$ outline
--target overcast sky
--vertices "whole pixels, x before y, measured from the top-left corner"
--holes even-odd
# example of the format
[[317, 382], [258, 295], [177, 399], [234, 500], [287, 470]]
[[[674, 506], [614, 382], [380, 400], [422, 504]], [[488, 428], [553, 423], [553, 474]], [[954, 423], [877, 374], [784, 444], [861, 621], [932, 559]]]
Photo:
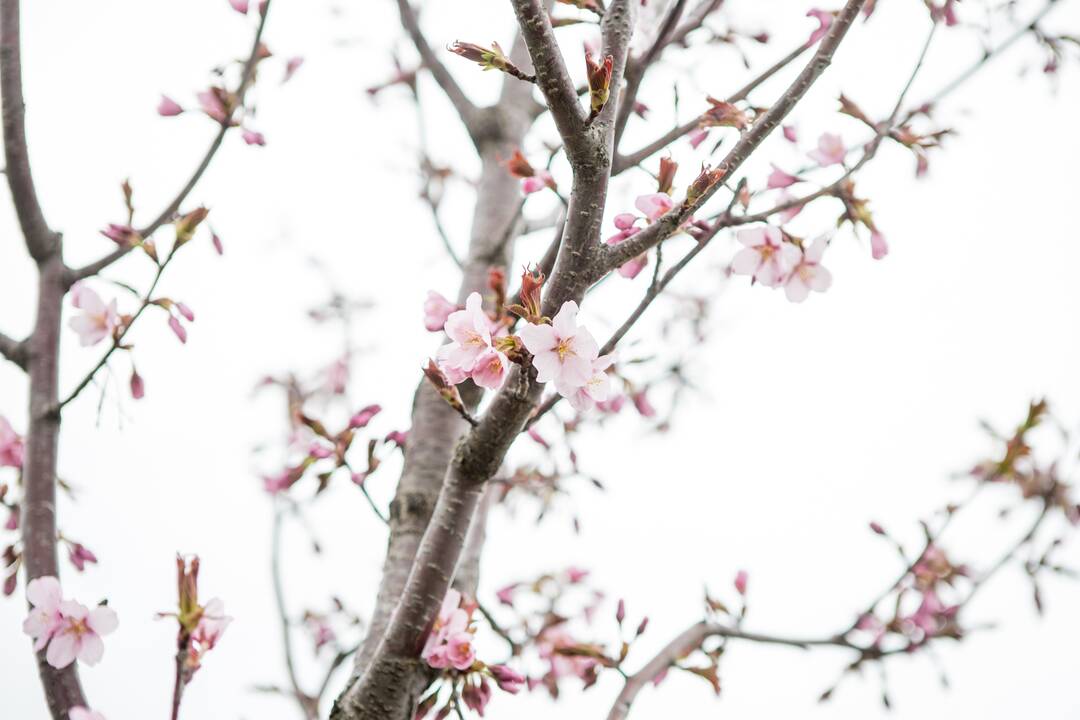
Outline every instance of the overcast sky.
[[[859, 183], [893, 249], [885, 261], [871, 261], [867, 244], [843, 230], [828, 253], [835, 287], [800, 306], [739, 279], [714, 292], [708, 343], [693, 351], [691, 369], [702, 392], [686, 397], [669, 434], [649, 433], [630, 413], [577, 442], [584, 469], [606, 482], [607, 493], [572, 484], [582, 532], [573, 536], [566, 506], [535, 527], [529, 505], [493, 517], [480, 594], [570, 564], [590, 568], [601, 587], [652, 622], [631, 667], [700, 616], [703, 584], [727, 594], [737, 568], [751, 573], [749, 628], [769, 632], [822, 636], [841, 627], [900, 570], [894, 553], [865, 529], [875, 519], [915, 544], [919, 518], [970, 490], [952, 476], [992, 449], [977, 420], [1011, 428], [1033, 396], [1045, 395], [1068, 428], [1080, 430], [1076, 197], [1080, 92], [1075, 68], [1066, 67], [1058, 89], [1038, 72], [1043, 55], [1027, 40], [950, 98], [940, 118], [959, 127], [923, 182], [914, 180], [911, 157], [889, 147]], [[66, 411], [59, 474], [78, 489], [78, 503], [60, 503], [61, 528], [93, 549], [103, 562], [80, 576], [64, 568], [65, 591], [88, 604], [106, 596], [121, 619], [100, 666], [80, 669], [91, 703], [111, 720], [165, 716], [171, 693], [174, 626], [152, 618], [175, 603], [175, 551], [201, 554], [203, 593], [222, 597], [235, 621], [186, 694], [184, 716], [200, 720], [296, 717], [290, 702], [252, 692], [255, 685], [285, 682], [269, 581], [270, 504], [261, 490], [254, 448], [281, 439], [281, 398], [251, 393], [260, 376], [292, 369], [315, 374], [340, 352], [336, 334], [310, 325], [304, 313], [335, 288], [378, 307], [358, 322], [353, 404], [381, 403], [374, 433], [405, 428], [418, 368], [437, 343], [419, 321], [425, 290], [456, 293], [457, 280], [415, 192], [415, 113], [403, 95], [389, 91], [374, 105], [363, 90], [390, 75], [389, 51], [404, 47], [390, 0], [333, 3], [276, 1], [266, 36], [279, 64], [266, 66], [256, 95], [266, 148], [250, 148], [232, 136], [190, 202], [208, 204], [227, 253], [218, 259], [204, 238], [180, 256], [161, 289], [197, 312], [186, 347], [153, 315], [133, 335], [148, 396], [136, 405], [122, 391], [93, 389]], [[67, 259], [77, 265], [110, 249], [96, 230], [123, 217], [119, 183], [130, 176], [144, 221], [174, 194], [215, 129], [204, 116], [159, 119], [153, 110], [162, 91], [189, 105], [213, 66], [246, 53], [251, 28], [222, 1], [45, 0], [24, 5], [23, 34], [30, 149], [46, 216], [65, 236]], [[970, 622], [999, 621], [999, 625], [939, 654], [952, 688], [945, 691], [929, 657], [902, 657], [889, 664], [893, 718], [1076, 718], [1080, 587], [1056, 579], [1046, 583], [1047, 618], [1035, 616], [1028, 585], [1016, 570], [1005, 572], [971, 609]], [[643, 693], [633, 717], [884, 718], [876, 673], [847, 681], [829, 706], [814, 703], [844, 667], [845, 653], [736, 645], [724, 660], [719, 701], [699, 678], [672, 677], [660, 691]], [[793, 116], [805, 139], [829, 129], [860, 140], [858, 125], [832, 113], [841, 89], [878, 117], [888, 112], [922, 44], [926, 12], [916, 0], [890, 0], [868, 25], [857, 24], [828, 72]], [[386, 535], [354, 489], [339, 483], [310, 513], [326, 553], [312, 560], [303, 533], [289, 526], [285, 563], [291, 610], [323, 605], [332, 592], [367, 614], [374, 598]], [[671, 81], [678, 79], [685, 112], [742, 84], [746, 73], [729, 49], [680, 56], [642, 92], [656, 112], [652, 126], [631, 126], [631, 147], [668, 126]], [[36, 720], [47, 717], [28, 641], [20, 631], [25, 606], [16, 598], [0, 602], [0, 689], [5, 717]], [[34, 276], [6, 201], [0, 214], [0, 330], [18, 336], [31, 329]], [[455, 39], [510, 44], [511, 16], [505, 1], [430, 2], [425, 23], [437, 48]], [[766, 63], [810, 31], [806, 2], [730, 2], [744, 30], [768, 29], [775, 41], [753, 57]], [[960, 559], [985, 562], [1022, 532], [1024, 516], [1002, 523], [994, 515], [1011, 495], [990, 497], [946, 544]], [[981, 51], [974, 36], [949, 30], [932, 50], [911, 98], [927, 97]], [[422, 84], [436, 159], [475, 174], [467, 143], [433, 86]], [[603, 338], [645, 286], [613, 279], [583, 317]], [[717, 289], [735, 241], [723, 237], [682, 281], [684, 290]], [[618, 689], [618, 677], [606, 677], [563, 707], [575, 718], [602, 717]], [[25, 378], [8, 364], [0, 367], [0, 412], [25, 429]], [[553, 708], [540, 694], [492, 701], [489, 717], [548, 718]], [[469, 190], [459, 182], [451, 191], [443, 218], [459, 249], [468, 239]], [[99, 356], [66, 333], [62, 379], [72, 385]], [[745, 171], [760, 182], [771, 159], [796, 168], [800, 155], [776, 138]], [[450, 59], [453, 69], [479, 101], [492, 98], [498, 79]], [[627, 173], [611, 194], [614, 213], [651, 188], [646, 175]], [[645, 351], [667, 352], [655, 326], [676, 307], [667, 304], [630, 338]], [[389, 502], [398, 467], [393, 461], [370, 482], [377, 502]], [[133, 257], [111, 274], [144, 287], [150, 269]], [[1047, 27], [1078, 27], [1077, 2], [1062, 2]], [[281, 57], [307, 58], [293, 82], [280, 86]], [[516, 264], [538, 258], [547, 235], [523, 242]], [[807, 213], [798, 231], [821, 232], [833, 216]], [[299, 641], [306, 679], [316, 682], [307, 640]], [[977, 3], [963, 3], [963, 18], [983, 22]], [[692, 168], [700, 160], [678, 144], [675, 157]], [[612, 641], [610, 624], [597, 626], [595, 639]], [[754, 98], [766, 105], [785, 80]], [[1061, 556], [1080, 562], [1075, 541]]]

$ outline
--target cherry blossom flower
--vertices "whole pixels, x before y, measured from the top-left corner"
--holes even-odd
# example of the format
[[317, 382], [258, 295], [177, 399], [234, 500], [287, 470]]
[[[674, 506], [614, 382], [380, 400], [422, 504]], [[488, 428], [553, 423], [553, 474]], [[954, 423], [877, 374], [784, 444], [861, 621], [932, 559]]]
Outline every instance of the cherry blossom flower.
[[708, 129], [700, 128], [688, 134], [688, 139], [692, 148], [697, 149], [707, 138], [709, 133]]
[[376, 404], [372, 404], [362, 408], [350, 418], [349, 425], [349, 429], [358, 429], [366, 427], [370, 422], [382, 409], [380, 405]]
[[469, 375], [478, 386], [493, 390], [500, 388], [502, 384], [509, 366], [509, 360], [505, 354], [492, 349], [485, 352], [477, 358], [475, 365]]
[[802, 257], [790, 272], [784, 284], [785, 293], [789, 301], [800, 303], [806, 299], [811, 291], [824, 292], [831, 286], [832, 280], [831, 274], [820, 262], [829, 241], [823, 236], [818, 238], [802, 253]]
[[218, 598], [212, 598], [205, 605], [200, 619], [192, 635], [192, 639], [198, 646], [200, 655], [214, 648], [228, 626], [232, 621], [232, 617], [224, 615], [223, 601]]
[[137, 371], [133, 369], [130, 379], [130, 391], [133, 398], [137, 400], [142, 399], [145, 395], [145, 383], [143, 378]]
[[[613, 220], [619, 232], [607, 238], [604, 242], [609, 245], [616, 245], [637, 234], [641, 230], [634, 225], [639, 218], [631, 213], [623, 213], [616, 216]], [[648, 263], [647, 254], [642, 254], [621, 265], [617, 270], [620, 275], [629, 279], [635, 278]]]
[[[448, 667], [452, 662], [450, 655], [449, 640], [456, 639], [455, 652], [455, 660], [462, 663], [471, 649], [471, 645], [467, 648], [462, 646], [464, 640], [457, 636], [466, 632], [470, 621], [469, 613], [460, 607], [461, 595], [457, 590], [449, 589], [445, 597], [421, 654], [421, 658], [433, 668], [440, 669]], [[465, 668], [472, 664], [471, 659]]]
[[557, 187], [553, 177], [549, 171], [542, 169], [535, 171], [535, 174], [529, 177], [522, 178], [521, 183], [521, 189], [523, 194], [528, 195], [542, 190], [546, 188], [550, 188], [554, 190]]
[[46, 652], [46, 660], [52, 666], [58, 669], [66, 667], [77, 659], [88, 665], [98, 664], [104, 653], [104, 644], [101, 637], [114, 631], [118, 624], [115, 612], [106, 606], [98, 606], [91, 609], [73, 600], [64, 600], [59, 603], [60, 622], [53, 628]]
[[24, 452], [24, 442], [21, 436], [17, 434], [6, 418], [0, 415], [0, 467], [7, 467], [22, 468]]
[[[782, 224], [788, 223], [804, 209], [805, 205], [796, 205], [777, 213]], [[784, 204], [796, 200], [796, 196], [784, 189], [777, 197], [778, 204]]]
[[537, 371], [538, 382], [556, 382], [556, 389], [561, 392], [584, 385], [593, 376], [592, 363], [598, 356], [599, 350], [597, 343], [587, 329], [578, 325], [576, 321], [579, 306], [573, 301], [567, 301], [553, 319], [551, 325], [526, 324], [519, 332], [522, 342], [533, 355], [533, 364]]
[[610, 382], [606, 370], [614, 363], [614, 355], [609, 354], [596, 358], [592, 363], [592, 374], [583, 385], [575, 387], [560, 387], [560, 383], [556, 381], [556, 387], [559, 393], [568, 399], [572, 407], [579, 411], [583, 412], [593, 408], [596, 404], [607, 400], [610, 390]]
[[452, 313], [459, 309], [457, 305], [451, 302], [438, 292], [429, 291], [423, 306], [424, 316], [424, 327], [431, 332], [441, 332], [447, 320]]
[[767, 180], [767, 189], [771, 189], [786, 188], [801, 181], [799, 178], [784, 171], [774, 164], [772, 164], [772, 171]]
[[167, 96], [163, 95], [162, 96], [157, 109], [158, 114], [165, 117], [171, 117], [176, 116], [184, 112], [183, 107]]
[[473, 634], [466, 631], [456, 633], [448, 638], [446, 654], [450, 665], [459, 670], [466, 670], [474, 664], [476, 657]]
[[[478, 358], [491, 347], [490, 321], [482, 308], [482, 300], [479, 293], [473, 292], [467, 297], [465, 309], [453, 312], [448, 317], [444, 328], [452, 342], [439, 348], [437, 356], [443, 369], [454, 369], [466, 374], [472, 371]], [[452, 377], [450, 383], [455, 384]]]
[[776, 287], [781, 284], [790, 270], [800, 260], [800, 253], [797, 247], [782, 241], [782, 234], [778, 227], [767, 226], [763, 227], [740, 230], [735, 237], [745, 246], [734, 257], [731, 264], [732, 273], [743, 275], [750, 275], [758, 282], [768, 287]]
[[72, 305], [84, 312], [70, 320], [70, 326], [79, 336], [81, 346], [91, 346], [112, 335], [120, 323], [116, 300], [111, 300], [107, 306], [98, 294], [83, 283], [76, 283], [71, 290]]
[[883, 259], [889, 252], [889, 248], [885, 238], [879, 231], [871, 231], [871, 245], [872, 257], [877, 260]]
[[655, 221], [674, 207], [674, 202], [668, 194], [664, 193], [653, 193], [640, 196], [635, 200], [635, 206], [640, 211], [651, 221]]
[[68, 713], [69, 720], [106, 720], [105, 716], [101, 713], [82, 706], [73, 706]]
[[818, 140], [818, 145], [816, 149], [808, 153], [808, 156], [822, 167], [843, 163], [846, 156], [846, 149], [842, 139], [839, 135], [828, 133], [823, 133]]
[[26, 591], [27, 599], [31, 606], [28, 616], [23, 624], [23, 632], [35, 640], [34, 650], [38, 651], [46, 646], [63, 620], [60, 610], [62, 599], [61, 585], [55, 576], [44, 576], [32, 580], [28, 583]]
[[814, 17], [819, 23], [819, 27], [814, 30], [808, 40], [806, 45], [812, 45], [817, 42], [825, 36], [831, 26], [834, 19], [834, 13], [815, 8], [807, 12], [807, 17]]

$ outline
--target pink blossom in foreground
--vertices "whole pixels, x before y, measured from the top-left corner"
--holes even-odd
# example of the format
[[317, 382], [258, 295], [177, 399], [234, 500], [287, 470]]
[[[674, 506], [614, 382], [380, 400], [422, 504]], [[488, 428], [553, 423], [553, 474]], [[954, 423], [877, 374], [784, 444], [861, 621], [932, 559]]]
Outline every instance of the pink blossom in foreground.
[[459, 309], [457, 305], [451, 302], [438, 292], [429, 291], [423, 306], [425, 328], [432, 333], [442, 331], [445, 324], [451, 313]]
[[165, 117], [169, 117], [176, 116], [184, 112], [183, 107], [167, 96], [163, 95], [162, 96], [157, 109], [158, 114]]
[[106, 720], [105, 716], [101, 713], [82, 706], [75, 706], [70, 709], [68, 714], [69, 720]]
[[783, 242], [781, 231], [777, 227], [767, 226], [741, 230], [736, 235], [738, 241], [745, 246], [734, 257], [731, 264], [732, 273], [743, 275], [750, 275], [758, 282], [768, 287], [776, 287], [780, 285], [792, 267], [799, 261], [801, 254], [797, 248], [789, 243]]
[[819, 27], [814, 30], [808, 40], [806, 45], [812, 45], [817, 42], [825, 36], [831, 26], [834, 19], [834, 13], [815, 8], [807, 12], [807, 17], [814, 17], [819, 23]]
[[664, 193], [653, 193], [640, 196], [635, 200], [635, 207], [640, 211], [651, 221], [655, 221], [673, 208], [674, 202], [668, 194]]
[[249, 0], [229, 0], [230, 6], [236, 11], [242, 14], [247, 14], [249, 10]]
[[444, 329], [452, 342], [439, 348], [437, 355], [441, 366], [459, 371], [466, 374], [472, 370], [478, 358], [491, 347], [490, 321], [482, 308], [482, 300], [479, 293], [473, 292], [467, 297], [465, 309], [453, 312], [448, 316]]
[[821, 265], [821, 260], [828, 243], [826, 237], [819, 237], [802, 253], [802, 257], [791, 271], [784, 284], [785, 293], [789, 301], [800, 303], [806, 299], [811, 291], [818, 292], [825, 292], [831, 286], [832, 278], [830, 271]]
[[551, 325], [526, 324], [519, 332], [520, 338], [533, 357], [533, 364], [537, 371], [537, 381], [545, 383], [554, 381], [560, 393], [583, 385], [593, 376], [592, 363], [599, 354], [598, 345], [588, 330], [578, 325], [576, 319], [578, 311], [577, 302], [567, 301], [553, 319]]
[[871, 236], [871, 245], [872, 257], [877, 260], [884, 258], [889, 252], [889, 248], [885, 238], [879, 231], [872, 231]]
[[24, 453], [24, 442], [21, 436], [17, 434], [6, 418], [0, 415], [0, 467], [9, 467], [22, 468]]
[[466, 631], [457, 633], [449, 637], [447, 641], [447, 658], [451, 666], [459, 670], [466, 670], [474, 664], [476, 656], [472, 633]]
[[609, 377], [606, 371], [614, 361], [614, 356], [610, 354], [596, 358], [592, 363], [592, 375], [580, 386], [572, 388], [560, 388], [556, 381], [556, 387], [560, 394], [568, 399], [572, 407], [582, 412], [592, 409], [596, 404], [607, 400], [610, 392], [610, 384]]
[[797, 176], [787, 173], [774, 164], [771, 172], [767, 180], [767, 189], [786, 188], [801, 181]]
[[260, 132], [259, 132], [245, 128], [242, 131], [242, 137], [245, 143], [249, 145], [260, 146], [265, 146], [266, 144], [265, 136]]
[[[88, 665], [98, 664], [104, 653], [104, 644], [101, 637], [114, 631], [118, 624], [115, 612], [106, 606], [99, 606], [89, 609], [77, 602], [69, 600], [62, 600], [57, 608], [61, 619], [52, 627], [46, 652], [46, 660], [52, 666], [59, 669], [66, 667], [77, 659]], [[24, 631], [31, 634], [24, 624]], [[39, 635], [37, 641], [40, 645], [41, 639]]]
[[823, 133], [818, 140], [818, 145], [816, 149], [808, 153], [808, 156], [822, 167], [829, 166], [835, 164], [843, 164], [846, 154], [846, 149], [842, 139], [839, 135], [828, 133]]
[[80, 282], [73, 286], [71, 292], [72, 305], [84, 312], [70, 320], [70, 327], [78, 334], [81, 346], [91, 346], [112, 335], [120, 323], [116, 300], [112, 300], [106, 305], [92, 289]]

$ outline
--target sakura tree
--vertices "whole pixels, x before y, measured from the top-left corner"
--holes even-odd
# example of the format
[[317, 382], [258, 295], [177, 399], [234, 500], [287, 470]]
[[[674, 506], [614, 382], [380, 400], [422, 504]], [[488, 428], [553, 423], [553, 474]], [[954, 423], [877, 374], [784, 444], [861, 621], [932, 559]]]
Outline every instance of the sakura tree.
[[[873, 669], [886, 707], [894, 701], [887, 672], [900, 657], [935, 663], [937, 650], [986, 629], [967, 610], [1003, 577], [1021, 578], [1040, 612], [1048, 578], [1076, 576], [1065, 556], [1080, 510], [1072, 485], [1076, 470], [1075, 419], [1054, 414], [1052, 399], [1033, 398], [1012, 429], [988, 427], [988, 443], [958, 483], [954, 500], [911, 521], [919, 536], [866, 519], [867, 534], [897, 571], [874, 597], [851, 598], [847, 622], [793, 633], [765, 629], [748, 619], [755, 577], [740, 569], [725, 588], [708, 588], [682, 633], [661, 640], [632, 597], [593, 584], [594, 573], [576, 566], [479, 582], [482, 562], [492, 517], [526, 503], [543, 516], [581, 481], [604, 487], [578, 460], [586, 436], [616, 437], [613, 426], [633, 415], [649, 433], [679, 433], [679, 409], [694, 390], [710, 338], [708, 315], [722, 284], [740, 288], [752, 298], [783, 297], [793, 312], [845, 280], [830, 262], [837, 246], [862, 246], [867, 273], [902, 243], [873, 213], [903, 198], [870, 197], [857, 183], [884, 154], [909, 156], [915, 183], [922, 182], [956, 128], [938, 119], [955, 91], [1015, 45], [1053, 82], [1080, 42], [1047, 18], [1063, 2], [907, 2], [923, 14], [923, 35], [901, 39], [911, 60], [885, 108], [873, 107], [846, 93], [824, 102], [810, 91], [834, 66], [859, 66], [847, 44], [887, 12], [872, 0], [849, 0], [834, 7], [776, 7], [771, 27], [744, 20], [745, 7], [720, 0], [513, 0], [485, 4], [506, 25], [502, 44], [470, 36], [475, 8], [463, 4], [455, 28], [422, 25], [420, 5], [395, 0], [408, 46], [383, 82], [366, 89], [367, 101], [417, 115], [421, 205], [446, 253], [446, 285], [415, 299], [416, 322], [434, 335], [429, 355], [396, 359], [417, 369], [408, 425], [381, 425], [392, 401], [405, 411], [409, 388], [376, 391], [352, 371], [364, 353], [395, 353], [394, 338], [374, 337], [372, 311], [350, 288], [334, 290], [308, 317], [340, 338], [333, 346], [306, 349], [327, 367], [315, 375], [283, 366], [251, 385], [284, 398], [284, 440], [255, 454], [259, 485], [273, 506], [272, 535], [266, 545], [278, 624], [285, 680], [260, 684], [305, 719], [364, 720], [514, 715], [514, 695], [547, 694], [573, 714], [579, 691], [609, 691], [607, 718], [628, 718], [642, 693], [665, 692], [669, 675], [690, 675], [720, 695], [729, 649], [741, 643], [839, 656], [835, 682], [819, 693], [828, 701], [857, 674]], [[66, 535], [56, 495], [71, 488], [57, 470], [61, 436], [96, 431], [64, 420], [71, 405], [123, 394], [140, 401], [158, 379], [140, 359], [140, 329], [157, 318], [184, 345], [197, 315], [184, 301], [160, 289], [190, 253], [223, 254], [212, 211], [190, 198], [226, 142], [241, 143], [255, 153], [268, 144], [254, 98], [271, 74], [280, 86], [299, 72], [304, 58], [277, 54], [267, 34], [278, 3], [231, 0], [218, 11], [251, 31], [248, 54], [214, 68], [211, 83], [186, 98], [170, 88], [155, 108], [161, 120], [196, 115], [208, 127], [209, 145], [166, 205], [144, 214], [137, 185], [121, 183], [122, 216], [103, 216], [101, 257], [80, 267], [65, 262], [64, 236], [49, 223], [31, 173], [22, 84], [20, 2], [0, 0], [0, 61], [6, 176], [24, 245], [37, 271], [33, 331], [23, 339], [0, 334], [0, 355], [25, 374], [28, 410], [0, 406], [0, 501], [6, 510], [4, 593], [28, 601], [24, 620], [51, 717], [82, 720], [120, 717], [125, 709], [101, 707], [84, 691], [77, 668], [108, 661], [109, 635], [126, 622], [170, 623], [176, 630], [169, 713], [178, 719], [234, 620], [198, 575], [215, 561], [213, 548], [176, 556], [176, 606], [161, 607], [156, 620], [119, 617], [113, 603], [73, 597], [63, 589], [62, 553], [76, 572], [121, 558], [99, 558], [88, 539]], [[310, 531], [314, 553], [322, 548], [307, 513], [340, 486], [363, 500], [365, 526], [386, 548], [380, 583], [362, 612], [327, 591], [325, 603], [296, 613], [282, 556], [286, 524]], [[958, 518], [989, 513], [988, 496], [1002, 515], [1031, 518], [1000, 552], [956, 541]], [[441, 163], [425, 128], [451, 111], [475, 152], [477, 175]], [[984, 50], [972, 56], [954, 51], [928, 97], [914, 94], [936, 47], [958, 47], [974, 38]], [[74, 344], [101, 350], [70, 387], [60, 385], [60, 367]], [[448, 227], [444, 217], [463, 212], [451, 184], [469, 184], [471, 225]], [[759, 377], [761, 402], [794, 413]], [[720, 264], [687, 287], [683, 272], [709, 262]], [[499, 88], [493, 104], [474, 99], [477, 82]], [[798, 27], [798, 43], [777, 49], [774, 39]], [[647, 321], [663, 300], [672, 301], [659, 327]], [[316, 661], [300, 659], [298, 637], [312, 643]]]

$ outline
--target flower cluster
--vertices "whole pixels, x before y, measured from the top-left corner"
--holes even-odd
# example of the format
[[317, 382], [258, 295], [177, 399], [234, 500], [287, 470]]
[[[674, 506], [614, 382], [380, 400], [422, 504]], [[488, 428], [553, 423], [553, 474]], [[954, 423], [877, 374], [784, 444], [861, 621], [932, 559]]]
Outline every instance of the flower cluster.
[[438, 366], [454, 386], [469, 377], [480, 387], [496, 389], [501, 386], [510, 362], [505, 352], [514, 342], [505, 337], [504, 328], [492, 321], [484, 311], [480, 294], [473, 292], [466, 300], [465, 309], [449, 313], [443, 328], [451, 342], [441, 347], [437, 352]]
[[34, 650], [46, 649], [46, 662], [58, 669], [66, 667], [77, 659], [89, 665], [98, 664], [104, 653], [104, 644], [101, 637], [114, 631], [118, 624], [116, 613], [106, 606], [102, 605], [89, 609], [76, 601], [63, 599], [60, 584], [57, 578], [52, 576], [45, 576], [29, 581], [27, 588], [27, 598], [31, 606], [29, 614], [23, 625], [23, 631], [35, 640]]
[[749, 275], [758, 283], [767, 287], [783, 287], [788, 299], [793, 302], [803, 302], [811, 291], [824, 292], [830, 288], [832, 280], [831, 273], [820, 264], [828, 242], [825, 237], [819, 237], [805, 249], [787, 240], [779, 228], [768, 226], [761, 228], [744, 229], [737, 233], [737, 240], [745, 246], [732, 258], [731, 269], [735, 274]]
[[527, 323], [519, 332], [522, 343], [533, 356], [532, 363], [537, 371], [537, 380], [544, 383], [553, 382], [558, 393], [569, 401], [574, 408], [580, 411], [588, 410], [596, 404], [608, 400], [609, 381], [606, 371], [614, 361], [613, 355], [600, 356], [598, 345], [587, 329], [577, 323], [578, 305], [573, 301], [567, 301], [552, 320], [550, 325]]

